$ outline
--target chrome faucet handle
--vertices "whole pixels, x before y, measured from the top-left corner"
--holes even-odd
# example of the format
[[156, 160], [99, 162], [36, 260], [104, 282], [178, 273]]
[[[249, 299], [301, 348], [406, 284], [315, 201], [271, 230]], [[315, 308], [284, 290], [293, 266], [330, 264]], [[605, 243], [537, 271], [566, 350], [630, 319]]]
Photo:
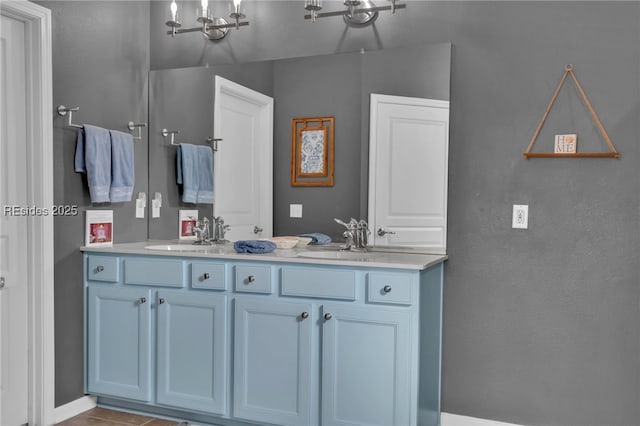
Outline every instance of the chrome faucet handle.
[[337, 218], [334, 218], [334, 221], [339, 224], [344, 226], [348, 229], [349, 228], [349, 224], [348, 224], [341, 220]]

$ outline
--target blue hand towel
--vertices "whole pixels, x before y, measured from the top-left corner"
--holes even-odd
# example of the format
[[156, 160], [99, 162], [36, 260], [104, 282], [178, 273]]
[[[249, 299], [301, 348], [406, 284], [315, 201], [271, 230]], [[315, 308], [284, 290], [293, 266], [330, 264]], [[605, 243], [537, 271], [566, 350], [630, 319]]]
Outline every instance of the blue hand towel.
[[120, 202], [131, 201], [135, 179], [134, 166], [134, 146], [132, 134], [111, 130], [111, 175], [110, 202]]
[[234, 248], [236, 252], [241, 253], [267, 253], [271, 252], [276, 249], [277, 245], [271, 241], [261, 240], [239, 240], [234, 243]]
[[213, 161], [213, 152], [211, 147], [202, 145], [198, 145], [197, 148], [197, 153], [199, 161], [198, 174], [198, 183], [197, 204], [214, 204]]
[[182, 201], [186, 203], [196, 203], [198, 194], [199, 182], [199, 176], [198, 172], [199, 168], [198, 151], [198, 147], [195, 145], [182, 143], [178, 145], [177, 152], [177, 183], [183, 185], [183, 190]]
[[79, 129], [77, 137], [75, 160], [75, 172], [86, 172], [91, 200], [94, 203], [110, 202], [109, 196], [111, 183], [111, 138], [108, 130], [95, 126], [85, 125], [83, 129]]
[[310, 238], [313, 240], [308, 244], [313, 245], [322, 245], [331, 243], [331, 239], [328, 235], [320, 233], [307, 233], [305, 234], [299, 234], [300, 237], [305, 237]]

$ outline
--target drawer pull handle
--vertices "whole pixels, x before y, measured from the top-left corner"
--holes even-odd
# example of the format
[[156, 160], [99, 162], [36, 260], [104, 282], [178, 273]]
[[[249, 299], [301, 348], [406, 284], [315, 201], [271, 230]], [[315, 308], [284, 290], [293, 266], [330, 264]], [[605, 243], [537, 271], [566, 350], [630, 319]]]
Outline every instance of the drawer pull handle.
[[330, 313], [325, 313], [324, 315], [324, 319], [328, 321], [328, 320], [332, 319], [332, 314]]
[[104, 270], [104, 266], [100, 265], [98, 266], [97, 266], [95, 270], [96, 270], [97, 273], [103, 272]]
[[208, 273], [204, 273], [203, 276], [203, 280], [208, 280], [210, 278], [210, 274]]
[[306, 312], [302, 312], [301, 314], [301, 318], [303, 319], [307, 319], [309, 317], [309, 313], [305, 311]]
[[247, 282], [249, 283], [253, 283], [255, 280], [255, 276], [251, 275], [250, 274], [247, 278]]
[[383, 288], [384, 293], [390, 293], [392, 289], [393, 288], [389, 285], [385, 285]]
[[142, 297], [139, 299], [139, 303], [142, 304], [146, 303], [146, 298]]
[[158, 302], [159, 304], [163, 304], [165, 303], [165, 299], [163, 298], [159, 298]]

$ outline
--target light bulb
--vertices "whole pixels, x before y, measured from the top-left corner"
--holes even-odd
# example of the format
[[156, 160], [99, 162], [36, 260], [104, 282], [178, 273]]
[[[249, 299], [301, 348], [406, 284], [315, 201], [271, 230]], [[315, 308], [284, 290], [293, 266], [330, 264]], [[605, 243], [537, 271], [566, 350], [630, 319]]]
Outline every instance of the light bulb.
[[175, 1], [176, 0], [173, 0], [170, 6], [171, 16], [171, 20], [173, 21], [177, 21], [177, 5]]
[[208, 0], [201, 0], [202, 14], [202, 16], [208, 16]]
[[233, 3], [236, 10], [238, 10], [239, 7], [241, 3], [241, 0], [233, 0]]

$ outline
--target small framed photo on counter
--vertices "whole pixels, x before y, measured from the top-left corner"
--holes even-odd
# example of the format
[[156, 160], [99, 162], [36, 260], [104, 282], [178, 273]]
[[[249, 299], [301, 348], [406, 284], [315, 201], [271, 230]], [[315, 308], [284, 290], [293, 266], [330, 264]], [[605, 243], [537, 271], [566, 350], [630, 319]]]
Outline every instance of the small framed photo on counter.
[[85, 240], [85, 246], [113, 246], [113, 210], [87, 210], [86, 213]]
[[196, 234], [195, 229], [197, 225], [198, 219], [198, 210], [179, 210], [179, 240], [196, 240]]

